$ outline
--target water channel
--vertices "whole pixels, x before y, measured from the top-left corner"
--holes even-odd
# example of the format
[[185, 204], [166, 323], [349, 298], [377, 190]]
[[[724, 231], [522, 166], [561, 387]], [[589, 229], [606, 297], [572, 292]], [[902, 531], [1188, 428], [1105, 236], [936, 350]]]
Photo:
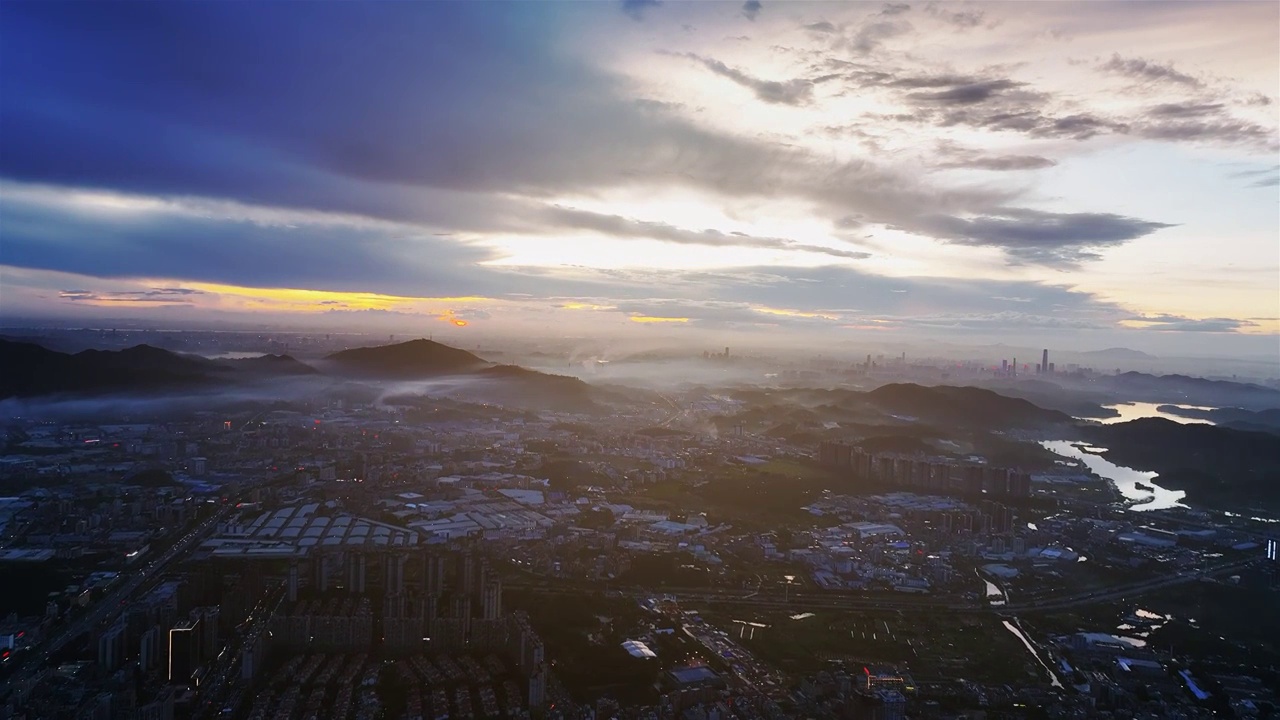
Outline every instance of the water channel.
[[1016, 621], [1016, 617], [1013, 622], [1006, 620], [1002, 621], [1003, 626], [1020, 640], [1035, 659], [1046, 672], [1049, 676], [1052, 687], [1063, 688], [1063, 685], [1053, 670], [1044, 660], [1041, 656], [1039, 651], [1027, 638], [1018, 626], [1014, 624]]

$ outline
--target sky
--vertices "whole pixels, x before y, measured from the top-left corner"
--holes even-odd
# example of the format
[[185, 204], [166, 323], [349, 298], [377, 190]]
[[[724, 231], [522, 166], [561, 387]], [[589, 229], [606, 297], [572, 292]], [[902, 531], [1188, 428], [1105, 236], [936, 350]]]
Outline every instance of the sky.
[[0, 317], [76, 321], [394, 329], [413, 334], [672, 337], [695, 343], [727, 337], [850, 341], [917, 338], [1018, 342], [1084, 349], [1125, 346], [1168, 354], [1280, 356], [1280, 5], [1274, 2], [1002, 2], [998, 3], [600, 2], [3, 3], [0, 17]]

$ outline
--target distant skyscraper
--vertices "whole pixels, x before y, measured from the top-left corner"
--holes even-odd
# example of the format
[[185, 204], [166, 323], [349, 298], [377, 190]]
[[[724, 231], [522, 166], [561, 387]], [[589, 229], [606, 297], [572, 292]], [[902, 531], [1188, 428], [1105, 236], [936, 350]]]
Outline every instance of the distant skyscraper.
[[1050, 368], [1049, 359], [1049, 353], [1048, 349], [1043, 349], [1042, 352], [1041, 372], [1048, 373]]
[[1017, 362], [1016, 357], [1013, 357], [1011, 365], [1011, 375], [1016, 377], [1017, 373]]

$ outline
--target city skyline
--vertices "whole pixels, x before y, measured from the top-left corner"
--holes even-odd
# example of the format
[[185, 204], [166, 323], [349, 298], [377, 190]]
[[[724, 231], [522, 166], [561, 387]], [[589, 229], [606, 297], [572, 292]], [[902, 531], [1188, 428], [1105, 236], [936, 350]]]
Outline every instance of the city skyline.
[[1280, 336], [1280, 224], [1277, 219], [1280, 10], [1274, 3], [1060, 4], [944, 4], [667, 3], [634, 2], [577, 4], [181, 5], [8, 5], [0, 29], [0, 70], [10, 89], [0, 107], [0, 311], [6, 317], [95, 321], [123, 318], [172, 325], [290, 323], [308, 327], [369, 327], [450, 336], [542, 333], [674, 338], [778, 334], [882, 342], [925, 338], [1087, 349], [1122, 346], [1164, 353], [1275, 355]]

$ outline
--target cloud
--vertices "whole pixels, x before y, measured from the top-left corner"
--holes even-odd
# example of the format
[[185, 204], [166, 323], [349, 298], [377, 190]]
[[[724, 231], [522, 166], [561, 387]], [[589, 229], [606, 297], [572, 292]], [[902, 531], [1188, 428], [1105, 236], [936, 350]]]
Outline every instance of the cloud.
[[858, 54], [865, 55], [880, 47], [884, 41], [910, 33], [914, 28], [910, 23], [904, 20], [887, 20], [868, 23], [861, 27], [846, 44], [849, 49]]
[[692, 53], [688, 53], [684, 56], [696, 61], [714, 73], [730, 80], [741, 86], [751, 90], [762, 101], [775, 104], [796, 105], [808, 104], [812, 96], [812, 82], [806, 79], [796, 79], [785, 81], [770, 81], [757, 78], [735, 68], [732, 68], [717, 60], [700, 56]]
[[956, 85], [945, 90], [933, 92], [919, 92], [908, 95], [909, 100], [922, 103], [968, 105], [986, 102], [1004, 91], [1018, 87], [1021, 85], [1007, 79], [1001, 79]]
[[925, 220], [925, 225], [939, 237], [958, 244], [995, 247], [1004, 251], [1015, 263], [1067, 268], [1098, 258], [1097, 249], [1114, 246], [1142, 237], [1171, 225], [1107, 213], [1054, 213], [1022, 209], [1004, 209], [988, 215], [966, 218], [935, 215]]
[[1257, 327], [1258, 323], [1249, 320], [1228, 318], [1205, 318], [1195, 319], [1177, 315], [1165, 314], [1156, 314], [1152, 315], [1141, 315], [1123, 319], [1123, 324], [1134, 325], [1147, 329], [1165, 332], [1198, 332], [1229, 333], [1252, 327]]
[[754, 21], [762, 9], [762, 3], [758, 0], [746, 0], [743, 5], [741, 11], [743, 16], [749, 20]]
[[1224, 105], [1220, 103], [1163, 103], [1153, 107], [1148, 111], [1150, 115], [1163, 118], [1168, 117], [1176, 118], [1199, 117], [1219, 114], [1224, 110]]
[[892, 16], [902, 14], [910, 11], [911, 7], [909, 4], [903, 3], [887, 3], [881, 11], [881, 15], [888, 16]]
[[985, 18], [985, 13], [981, 11], [955, 11], [947, 10], [935, 3], [931, 3], [925, 7], [927, 13], [960, 30], [969, 29], [980, 26]]
[[622, 11], [634, 20], [639, 21], [643, 20], [645, 15], [649, 9], [657, 7], [662, 4], [662, 0], [622, 0], [621, 5]]
[[1172, 83], [1194, 88], [1204, 87], [1203, 81], [1177, 70], [1170, 65], [1165, 65], [1141, 58], [1125, 58], [1115, 52], [1109, 60], [1098, 66], [1101, 71], [1143, 81], [1152, 81]]
[[552, 228], [560, 228], [593, 231], [621, 238], [648, 238], [677, 243], [726, 247], [743, 247], [815, 253], [846, 259], [864, 259], [870, 257], [869, 253], [802, 243], [780, 238], [760, 237], [737, 232], [726, 233], [712, 229], [700, 230], [686, 230], [666, 223], [631, 219], [620, 216], [597, 213], [558, 206], [546, 208], [542, 215]]
[[189, 288], [171, 288], [167, 287], [138, 291], [93, 291], [80, 289], [58, 291], [58, 299], [101, 305], [156, 304], [190, 303], [194, 299], [190, 296], [203, 295], [202, 291]]
[[1055, 166], [1058, 162], [1045, 157], [1033, 155], [991, 155], [975, 150], [958, 146], [953, 143], [940, 143], [935, 151], [940, 160], [936, 166], [943, 169], [967, 169], [997, 171], [1018, 171], [1042, 169]]
[[[189, 279], [264, 287], [313, 287], [408, 294], [573, 294], [588, 297], [631, 296], [655, 285], [693, 297], [707, 287], [662, 274], [503, 266], [485, 239], [554, 242], [557, 230], [693, 244], [758, 247], [856, 259], [859, 248], [794, 242], [777, 230], [745, 235], [659, 223], [630, 208], [593, 218], [553, 218], [545, 208], [581, 200], [686, 193], [721, 209], [790, 204], [825, 220], [856, 217], [860, 233], [881, 225], [951, 242], [1004, 248], [1012, 261], [1062, 268], [1163, 226], [1144, 219], [1080, 212], [1031, 217], [1017, 207], [1029, 195], [1026, 186], [927, 173], [938, 166], [1004, 171], [1049, 167], [1066, 146], [1042, 140], [1079, 140], [1106, 134], [1195, 142], [1263, 142], [1259, 126], [1231, 120], [1248, 95], [1168, 97], [1145, 91], [1133, 104], [1111, 103], [1094, 87], [1056, 91], [1039, 69], [1019, 70], [1013, 64], [965, 67], [965, 56], [929, 57], [938, 23], [925, 16], [858, 11], [792, 28], [797, 47], [786, 57], [802, 63], [797, 79], [773, 81], [698, 55], [693, 59], [769, 103], [828, 111], [815, 79], [838, 71], [850, 90], [869, 88], [880, 116], [851, 116], [840, 121], [877, 130], [862, 146], [797, 130], [722, 121], [713, 99], [678, 97], [679, 82], [654, 90], [643, 70], [602, 63], [567, 33], [564, 13], [548, 13], [538, 4], [420, 4], [265, 6], [249, 24], [234, 4], [83, 5], [75, 14], [28, 2], [6, 12], [0, 52], [10, 102], [0, 103], [0, 177], [66, 194], [113, 193], [101, 207], [83, 203], [60, 209], [16, 201], [10, 185], [2, 192], [4, 263], [109, 278]], [[967, 129], [1019, 135], [1015, 150], [927, 155], [923, 167], [892, 151], [907, 136], [935, 137]], [[652, 33], [669, 31], [672, 42], [689, 41], [675, 28], [644, 26], [615, 39], [621, 53], [651, 53]], [[736, 295], [757, 290], [746, 273], [736, 271], [724, 287]], [[164, 206], [144, 212], [107, 206], [122, 202]], [[654, 4], [641, 2], [631, 16], [642, 17]], [[847, 281], [879, 288], [866, 274]], [[607, 21], [631, 25], [610, 7]], [[776, 302], [781, 308], [833, 307]], [[889, 46], [873, 60], [856, 57]]]
[[945, 74], [939, 75], [912, 75], [895, 78], [890, 73], [877, 73], [869, 76], [873, 84], [882, 84], [889, 87], [914, 89], [947, 87], [973, 85], [983, 83], [983, 80], [974, 76]]

